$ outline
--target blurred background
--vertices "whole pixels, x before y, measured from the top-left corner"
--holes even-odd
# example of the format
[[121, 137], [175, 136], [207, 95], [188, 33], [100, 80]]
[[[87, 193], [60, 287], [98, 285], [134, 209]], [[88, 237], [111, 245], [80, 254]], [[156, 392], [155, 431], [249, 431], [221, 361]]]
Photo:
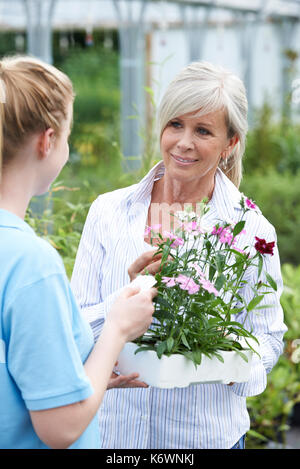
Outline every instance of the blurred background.
[[247, 401], [251, 419], [251, 429], [247, 437], [246, 448], [300, 448], [300, 180], [300, 1], [292, 0], [92, 0], [0, 0], [0, 56], [17, 53], [29, 53], [57, 66], [69, 75], [73, 82], [76, 94], [73, 131], [70, 140], [70, 160], [47, 196], [34, 201], [27, 217], [30, 224], [60, 252], [70, 277], [85, 218], [90, 204], [99, 194], [137, 182], [159, 159], [156, 130], [156, 110], [165, 88], [177, 72], [193, 60], [203, 60], [222, 65], [236, 73], [245, 82], [249, 103], [249, 129], [241, 190], [256, 202], [277, 231], [285, 289], [281, 300], [289, 330], [285, 336], [285, 352], [268, 378], [268, 387], [264, 393]]

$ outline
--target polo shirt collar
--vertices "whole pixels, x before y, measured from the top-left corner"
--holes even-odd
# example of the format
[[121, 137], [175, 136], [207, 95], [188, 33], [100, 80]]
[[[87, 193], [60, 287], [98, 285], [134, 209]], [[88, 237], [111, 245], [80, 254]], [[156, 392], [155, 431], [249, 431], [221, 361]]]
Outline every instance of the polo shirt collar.
[[2, 227], [9, 228], [13, 228], [18, 229], [22, 231], [27, 232], [31, 234], [35, 234], [34, 230], [21, 218], [15, 214], [11, 212], [4, 209], [0, 209], [0, 228]]

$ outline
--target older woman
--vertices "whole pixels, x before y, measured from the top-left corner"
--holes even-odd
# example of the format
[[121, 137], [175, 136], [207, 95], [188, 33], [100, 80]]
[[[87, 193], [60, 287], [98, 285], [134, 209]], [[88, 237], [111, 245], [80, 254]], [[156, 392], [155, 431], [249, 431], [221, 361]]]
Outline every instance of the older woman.
[[[170, 84], [162, 100], [159, 111], [161, 161], [138, 184], [99, 196], [92, 205], [83, 232], [73, 274], [72, 285], [85, 317], [89, 320], [96, 338], [100, 332], [111, 304], [118, 292], [128, 281], [128, 266], [134, 262], [135, 271], [143, 269], [150, 260], [148, 239], [144, 235], [146, 226], [161, 223], [161, 233], [170, 228], [170, 213], [188, 203], [194, 207], [204, 198], [208, 198], [210, 209], [204, 220], [212, 225], [219, 219], [238, 220], [241, 213], [239, 185], [241, 180], [241, 164], [247, 130], [247, 101], [244, 87], [240, 79], [224, 69], [206, 63], [191, 63]], [[266, 269], [271, 272], [279, 287], [272, 297], [273, 307], [253, 319], [254, 334], [259, 338], [261, 359], [254, 358], [250, 380], [246, 383], [235, 383], [231, 386], [220, 384], [198, 384], [184, 388], [166, 389], [153, 388], [117, 389], [108, 392], [101, 410], [100, 436], [103, 448], [243, 448], [244, 435], [250, 427], [245, 397], [260, 394], [265, 388], [267, 374], [275, 364], [283, 348], [282, 339], [286, 329], [279, 300], [282, 284], [277, 247], [272, 255], [266, 259]], [[247, 212], [246, 236], [249, 244], [255, 235], [270, 241], [276, 239], [275, 230], [259, 211]], [[245, 299], [252, 298], [250, 278], [243, 292]], [[239, 313], [235, 320], [243, 321], [245, 313]]]

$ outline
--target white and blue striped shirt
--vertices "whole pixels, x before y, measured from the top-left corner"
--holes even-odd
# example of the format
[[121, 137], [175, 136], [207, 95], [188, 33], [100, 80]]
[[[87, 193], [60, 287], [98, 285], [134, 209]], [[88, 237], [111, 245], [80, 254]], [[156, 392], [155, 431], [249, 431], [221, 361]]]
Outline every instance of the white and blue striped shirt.
[[[254, 356], [250, 380], [246, 383], [236, 383], [231, 386], [220, 384], [200, 384], [176, 389], [142, 388], [112, 389], [107, 392], [99, 412], [100, 435], [102, 448], [149, 448], [153, 449], [190, 448], [231, 448], [249, 428], [250, 423], [246, 405], [246, 397], [262, 393], [267, 383], [267, 374], [276, 363], [283, 349], [283, 336], [286, 330], [280, 300], [282, 284], [278, 251], [276, 247], [273, 255], [265, 256], [265, 268], [277, 282], [278, 290], [267, 297], [265, 303], [274, 305], [251, 318], [254, 333], [259, 340], [261, 359]], [[101, 195], [92, 204], [85, 224], [76, 259], [72, 279], [72, 287], [85, 317], [91, 325], [96, 339], [99, 335], [104, 321], [114, 300], [129, 280], [127, 270], [133, 261], [147, 249], [144, 239], [144, 234], [154, 181], [162, 177], [164, 170], [163, 162], [159, 162], [138, 184]], [[241, 194], [221, 171], [217, 170], [213, 196], [209, 204], [211, 209], [205, 216], [208, 224], [227, 219], [237, 221], [241, 214], [240, 202]], [[275, 228], [259, 213], [251, 211], [246, 214], [246, 233], [243, 238], [243, 245], [253, 245], [255, 235], [270, 242], [276, 239]], [[247, 285], [242, 293], [248, 303], [254, 293]], [[245, 313], [239, 313], [235, 319], [242, 322]], [[248, 275], [248, 281], [254, 280], [255, 271]]]

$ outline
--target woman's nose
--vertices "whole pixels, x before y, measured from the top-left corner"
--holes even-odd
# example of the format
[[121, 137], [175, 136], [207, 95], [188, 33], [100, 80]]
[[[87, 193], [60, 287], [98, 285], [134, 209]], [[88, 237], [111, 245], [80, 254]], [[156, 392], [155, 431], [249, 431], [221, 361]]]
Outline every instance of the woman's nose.
[[184, 151], [195, 148], [194, 147], [193, 134], [190, 132], [186, 130], [180, 135], [180, 136], [177, 142], [177, 148], [182, 150], [183, 151]]

